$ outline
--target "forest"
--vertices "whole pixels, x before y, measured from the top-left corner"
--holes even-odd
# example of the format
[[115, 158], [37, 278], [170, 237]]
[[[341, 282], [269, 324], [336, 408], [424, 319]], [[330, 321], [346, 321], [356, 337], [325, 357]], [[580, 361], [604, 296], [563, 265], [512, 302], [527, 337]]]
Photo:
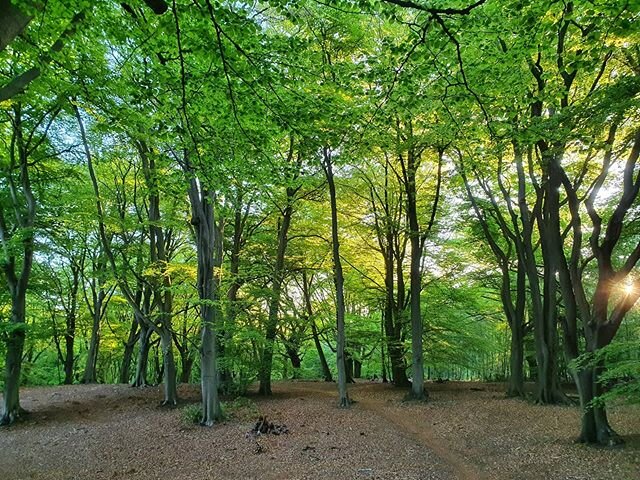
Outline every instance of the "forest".
[[573, 405], [580, 417], [569, 434], [583, 443], [610, 446], [624, 443], [609, 410], [640, 402], [640, 197], [640, 3], [627, 0], [272, 0], [257, 1], [193, 0], [64, 1], [0, 0], [0, 363], [3, 389], [0, 425], [12, 425], [27, 415], [20, 401], [23, 388], [73, 384], [161, 385], [156, 400], [169, 408], [180, 403], [179, 384], [198, 384], [200, 426], [213, 426], [224, 418], [221, 400], [254, 391], [271, 397], [280, 381], [319, 380], [328, 404], [358, 408], [358, 382], [392, 384], [411, 405], [431, 402], [431, 390], [449, 382], [499, 382], [501, 395], [543, 405]]

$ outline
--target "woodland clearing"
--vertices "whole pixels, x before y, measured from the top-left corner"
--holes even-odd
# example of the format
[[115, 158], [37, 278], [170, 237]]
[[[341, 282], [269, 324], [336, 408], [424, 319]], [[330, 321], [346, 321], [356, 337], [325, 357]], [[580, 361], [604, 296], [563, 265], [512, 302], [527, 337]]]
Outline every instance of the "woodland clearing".
[[[580, 417], [578, 408], [535, 405], [522, 400], [505, 398], [502, 384], [452, 382], [428, 385], [431, 399], [427, 403], [403, 402], [404, 391], [385, 384], [364, 381], [350, 386], [350, 396], [356, 401], [350, 409], [338, 409], [335, 383], [286, 381], [274, 383], [274, 396], [267, 398], [251, 395], [247, 407], [213, 428], [204, 428], [186, 421], [185, 409], [199, 400], [198, 385], [180, 385], [180, 407], [171, 410], [158, 406], [159, 387], [131, 388], [126, 385], [82, 385], [26, 388], [21, 392], [22, 404], [30, 413], [26, 420], [1, 432], [0, 439], [0, 478], [7, 480], [30, 479], [165, 479], [468, 479], [640, 479], [640, 417], [637, 405], [610, 409], [611, 422], [628, 443], [621, 449], [596, 448], [573, 443]], [[250, 434], [257, 413], [288, 427], [289, 434], [254, 436]]]

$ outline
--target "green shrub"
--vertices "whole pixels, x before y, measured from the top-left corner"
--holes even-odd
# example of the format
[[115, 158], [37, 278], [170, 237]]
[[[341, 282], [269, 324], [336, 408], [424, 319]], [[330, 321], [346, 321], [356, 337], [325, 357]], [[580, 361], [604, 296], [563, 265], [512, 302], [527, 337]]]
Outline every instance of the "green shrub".
[[187, 405], [181, 409], [181, 417], [184, 423], [188, 425], [199, 424], [202, 418], [202, 407], [200, 403], [196, 403]]

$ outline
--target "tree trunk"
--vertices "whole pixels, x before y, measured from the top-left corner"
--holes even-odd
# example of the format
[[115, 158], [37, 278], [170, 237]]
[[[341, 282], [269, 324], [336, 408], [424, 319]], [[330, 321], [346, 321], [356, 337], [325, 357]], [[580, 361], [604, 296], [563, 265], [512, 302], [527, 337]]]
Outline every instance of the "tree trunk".
[[329, 147], [324, 147], [323, 158], [323, 167], [329, 188], [331, 211], [332, 247], [334, 281], [336, 293], [336, 308], [337, 340], [336, 357], [338, 377], [339, 406], [343, 408], [348, 408], [351, 402], [348, 395], [346, 370], [345, 365], [345, 315], [344, 292], [344, 282], [339, 245], [336, 191], [333, 174], [331, 153]]
[[311, 323], [312, 335], [321, 366], [323, 377], [325, 382], [332, 382], [333, 380], [331, 372], [329, 367], [319, 338], [319, 334], [313, 316], [313, 309], [311, 301], [311, 284], [313, 280], [313, 276], [309, 279], [306, 270], [303, 270], [302, 275], [302, 281], [303, 279], [302, 287], [305, 306], [307, 316], [307, 320]]
[[243, 283], [239, 275], [240, 267], [240, 254], [245, 241], [245, 232], [247, 219], [250, 211], [251, 202], [243, 205], [244, 192], [241, 185], [238, 184], [234, 205], [233, 239], [229, 256], [229, 267], [228, 276], [230, 283], [227, 293], [227, 299], [225, 315], [223, 319], [223, 325], [219, 333], [219, 345], [218, 354], [220, 361], [219, 371], [220, 379], [220, 387], [223, 392], [228, 391], [232, 385], [231, 360], [226, 358], [228, 345], [232, 339], [232, 333], [235, 327], [238, 310], [238, 293]]
[[[555, 322], [556, 317], [555, 304], [555, 290], [546, 291], [551, 288], [549, 275], [554, 275], [553, 282], [555, 282], [555, 274], [551, 274], [550, 266], [545, 257], [545, 279], [544, 286], [545, 292], [544, 299], [540, 288], [537, 262], [533, 247], [533, 237], [534, 219], [538, 220], [538, 227], [543, 246], [543, 258], [548, 250], [548, 242], [544, 241], [547, 236], [545, 224], [541, 210], [545, 192], [536, 186], [536, 203], [531, 214], [528, 206], [526, 196], [526, 181], [522, 149], [514, 143], [514, 156], [516, 163], [518, 179], [518, 202], [522, 228], [522, 246], [523, 252], [520, 260], [524, 266], [528, 280], [535, 344], [536, 368], [535, 372], [536, 386], [536, 402], [543, 404], [550, 404], [557, 403], [563, 396], [559, 391], [559, 383], [557, 379], [557, 372], [554, 372], [555, 356], [555, 347], [549, 344], [550, 335], [549, 328], [556, 329]], [[553, 300], [545, 295], [553, 291]]]
[[[286, 189], [286, 205], [283, 211], [278, 231], [278, 240], [275, 263], [271, 283], [271, 293], [269, 301], [269, 310], [266, 328], [265, 341], [259, 375], [259, 394], [264, 395], [272, 395], [271, 378], [273, 359], [273, 350], [276, 339], [282, 284], [284, 280], [284, 264], [288, 240], [288, 234], [293, 213], [293, 204], [295, 200], [295, 195], [299, 188], [289, 185]], [[290, 144], [288, 159], [290, 163], [293, 156], [293, 137]], [[297, 167], [298, 172], [300, 168], [300, 156]], [[294, 181], [297, 177], [298, 173], [294, 173]]]
[[8, 338], [6, 342], [5, 379], [2, 416], [0, 420], [0, 425], [8, 425], [13, 423], [20, 417], [21, 411], [19, 399], [19, 390], [21, 375], [22, 358], [25, 339], [25, 297], [26, 291], [23, 291], [12, 299], [12, 311], [11, 322], [13, 327], [8, 334]]
[[189, 383], [191, 378], [191, 374], [193, 365], [193, 358], [187, 354], [181, 357], [181, 363], [182, 367], [181, 371], [180, 380], [181, 383]]
[[148, 385], [147, 375], [149, 351], [150, 347], [150, 338], [153, 332], [143, 321], [140, 321], [140, 332], [138, 342], [138, 350], [136, 366], [136, 373], [132, 387], [143, 387]]
[[417, 164], [414, 152], [410, 150], [407, 157], [406, 180], [405, 184], [407, 196], [407, 215], [409, 222], [409, 230], [411, 250], [410, 263], [410, 303], [412, 346], [412, 385], [409, 397], [416, 400], [425, 400], [427, 397], [424, 386], [423, 347], [423, 326], [421, 312], [421, 268], [422, 252], [421, 233], [419, 228], [417, 208], [416, 174]]
[[217, 344], [216, 325], [220, 317], [218, 276], [214, 272], [219, 270], [222, 260], [222, 237], [219, 227], [215, 224], [214, 209], [215, 195], [204, 186], [196, 177], [192, 176], [190, 183], [189, 194], [192, 212], [192, 223], [195, 228], [197, 259], [197, 283], [200, 303], [201, 331], [201, 348], [200, 353], [202, 408], [201, 426], [211, 426], [223, 416], [218, 395]]
[[[388, 383], [386, 363], [386, 357], [384, 345], [384, 341], [381, 344], [381, 359], [382, 373], [381, 371], [382, 378], [382, 382], [384, 383]], [[382, 334], [384, 334], [384, 311], [381, 316], [381, 324]]]
[[361, 378], [362, 376], [362, 362], [356, 359], [353, 359], [353, 377], [356, 378]]
[[321, 365], [324, 382], [332, 382], [333, 380], [330, 368], [329, 367], [322, 346], [320, 342], [318, 331], [314, 321], [312, 321], [311, 325], [314, 344], [316, 348]]
[[296, 349], [287, 347], [286, 350], [292, 366], [293, 368], [293, 378], [299, 378], [299, 374], [301, 366], [301, 358]]
[[65, 347], [64, 370], [65, 373], [64, 384], [71, 385], [73, 382], [74, 365], [75, 359], [74, 353], [75, 333], [75, 314], [71, 318], [67, 317], [67, 329], [64, 336], [65, 340]]
[[100, 327], [101, 321], [100, 308], [96, 305], [94, 308], [94, 312], [92, 326], [89, 348], [84, 372], [82, 382], [86, 384], [91, 383], [97, 383], [96, 371], [100, 339]]
[[[158, 320], [155, 327], [160, 337], [163, 362], [163, 378], [164, 394], [163, 405], [173, 406], [177, 405], [177, 372], [173, 349], [172, 323], [173, 301], [173, 294], [170, 273], [168, 269], [170, 259], [167, 249], [170, 242], [171, 231], [163, 229], [160, 207], [160, 186], [158, 182], [159, 169], [157, 168], [155, 155], [144, 141], [137, 141], [136, 145], [142, 165], [146, 185], [149, 191], [148, 196], [148, 209], [150, 258], [153, 266], [159, 268], [161, 280], [155, 279], [151, 282], [154, 300], [158, 307]], [[146, 322], [152, 319], [145, 318]]]
[[[28, 135], [26, 142], [23, 133], [21, 107], [16, 101], [13, 106], [14, 118], [12, 119], [13, 129], [9, 152], [10, 163], [13, 168], [5, 174], [10, 177], [2, 180], [4, 188], [9, 188], [16, 219], [16, 230], [8, 228], [5, 212], [6, 204], [0, 203], [0, 243], [5, 254], [0, 262], [0, 269], [4, 275], [11, 299], [11, 308], [10, 329], [5, 333], [6, 351], [4, 389], [0, 426], [14, 423], [21, 413], [19, 398], [19, 388], [21, 377], [22, 357], [25, 340], [26, 295], [32, 268], [34, 251], [34, 229], [36, 214], [36, 201], [31, 186], [28, 161], [29, 144], [34, 136]], [[21, 266], [16, 260], [16, 256], [21, 249], [22, 256]], [[51, 122], [57, 114], [58, 109], [51, 116]], [[17, 178], [12, 178], [13, 172], [18, 172]], [[5, 255], [11, 250], [11, 255]]]
[[[391, 372], [393, 381], [395, 386], [403, 388], [408, 387], [411, 385], [407, 376], [407, 367], [405, 359], [403, 343], [401, 338], [403, 321], [402, 316], [403, 305], [394, 305], [394, 273], [395, 267], [393, 253], [393, 239], [387, 238], [388, 250], [385, 256], [385, 285], [386, 293], [385, 297], [384, 326], [385, 336], [391, 364]], [[399, 281], [398, 290], [404, 289], [404, 283]], [[398, 269], [398, 275], [403, 275], [402, 269]], [[401, 292], [399, 301], [405, 297]]]
[[355, 383], [354, 380], [353, 374], [354, 370], [354, 364], [353, 359], [349, 351], [345, 351], [345, 362], [346, 382], [349, 383]]
[[173, 345], [171, 333], [169, 329], [165, 327], [162, 331], [160, 336], [163, 362], [163, 378], [164, 396], [163, 405], [169, 406], [173, 406], [177, 405], [178, 396], [177, 395], [177, 372], [173, 350]]
[[592, 368], [586, 368], [574, 375], [580, 399], [580, 404], [582, 411], [581, 433], [578, 441], [582, 443], [596, 444], [610, 446], [618, 445], [623, 443], [622, 438], [613, 430], [609, 424], [606, 411], [604, 404], [598, 403], [592, 403], [594, 399], [603, 394], [602, 386], [598, 381], [598, 372], [604, 368], [600, 365]]
[[119, 382], [125, 384], [130, 382], [130, 372], [134, 349], [139, 335], [138, 324], [134, 319], [131, 323], [129, 334], [127, 339], [124, 343], [124, 351], [120, 369]]
[[523, 341], [524, 335], [522, 324], [518, 324], [511, 328], [510, 368], [510, 372], [507, 393], [507, 397], [525, 397], [524, 384], [524, 372], [523, 368], [524, 364], [524, 345]]
[[[81, 265], [82, 262], [78, 263], [74, 258], [71, 262], [71, 281], [67, 295], [67, 302], [66, 306], [63, 299], [63, 305], [66, 312], [65, 317], [65, 322], [66, 326], [64, 335], [65, 343], [64, 371], [65, 373], [64, 384], [73, 384], [74, 365], [75, 361], [74, 349], [76, 328], [76, 321], [78, 309], [78, 292], [80, 283]], [[60, 291], [61, 300], [66, 293]]]

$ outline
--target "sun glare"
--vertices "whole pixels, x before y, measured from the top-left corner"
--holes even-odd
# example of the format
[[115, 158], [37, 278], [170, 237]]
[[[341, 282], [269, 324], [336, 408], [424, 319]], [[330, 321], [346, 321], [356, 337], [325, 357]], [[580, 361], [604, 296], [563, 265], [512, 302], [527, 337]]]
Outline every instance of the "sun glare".
[[635, 286], [634, 280], [630, 277], [625, 283], [623, 288], [625, 295], [630, 295], [634, 292], [636, 287]]

